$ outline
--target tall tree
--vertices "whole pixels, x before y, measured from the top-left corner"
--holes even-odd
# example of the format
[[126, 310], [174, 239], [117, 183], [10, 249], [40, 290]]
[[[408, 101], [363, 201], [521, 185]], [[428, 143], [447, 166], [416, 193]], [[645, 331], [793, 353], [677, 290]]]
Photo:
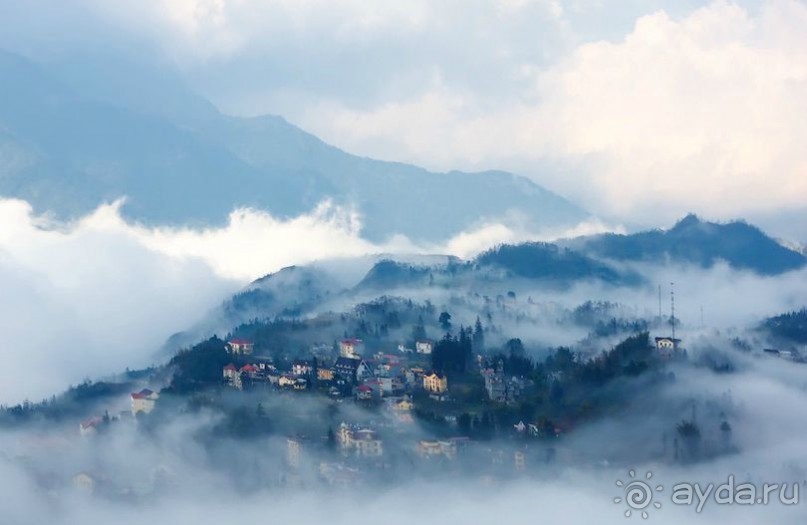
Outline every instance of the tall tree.
[[522, 341], [518, 338], [513, 338], [507, 341], [506, 346], [508, 353], [510, 357], [524, 357], [525, 351]]
[[479, 316], [477, 316], [474, 328], [472, 341], [474, 350], [477, 352], [482, 352], [484, 349], [484, 331]]
[[412, 331], [411, 338], [412, 336], [413, 343], [427, 338], [426, 330], [424, 324], [422, 315], [418, 317], [418, 323], [412, 327]]
[[330, 452], [336, 451], [337, 447], [337, 442], [335, 434], [332, 427], [329, 426], [327, 436], [327, 447]]
[[441, 327], [444, 331], [449, 331], [451, 328], [451, 320], [452, 316], [447, 312], [445, 311], [440, 313], [438, 320]]

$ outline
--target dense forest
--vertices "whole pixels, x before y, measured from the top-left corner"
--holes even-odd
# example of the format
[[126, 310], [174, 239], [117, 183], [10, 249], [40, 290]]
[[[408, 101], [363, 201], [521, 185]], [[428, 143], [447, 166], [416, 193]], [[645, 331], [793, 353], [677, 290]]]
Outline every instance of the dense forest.
[[761, 326], [769, 332], [774, 336], [786, 339], [801, 344], [807, 344], [807, 307], [800, 310], [786, 313], [768, 318]]

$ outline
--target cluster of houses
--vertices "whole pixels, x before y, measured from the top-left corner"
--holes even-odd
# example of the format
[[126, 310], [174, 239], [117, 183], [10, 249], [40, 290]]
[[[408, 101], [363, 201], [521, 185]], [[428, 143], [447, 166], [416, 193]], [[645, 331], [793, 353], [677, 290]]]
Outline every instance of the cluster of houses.
[[[289, 370], [279, 370], [270, 358], [252, 357], [252, 344], [242, 338], [228, 341], [229, 352], [243, 361], [245, 356], [250, 356], [249, 362], [240, 366], [230, 363], [222, 369], [222, 379], [225, 384], [239, 390], [245, 389], [246, 385], [264, 385], [287, 390], [306, 390], [315, 385], [329, 387], [329, 395], [336, 397], [354, 396], [358, 401], [379, 401], [383, 398], [403, 395], [421, 389], [437, 400], [446, 400], [448, 393], [448, 378], [443, 374], [427, 370], [418, 366], [409, 366], [408, 358], [403, 355], [377, 353], [371, 358], [363, 359], [364, 347], [362, 340], [351, 338], [340, 341], [338, 355], [331, 365], [326, 365], [324, 360], [294, 360]], [[431, 341], [418, 341], [418, 353], [431, 353]]]
[[240, 367], [230, 363], [223, 368], [223, 381], [237, 390], [243, 390], [246, 385], [265, 384], [271, 385], [281, 388], [295, 390], [307, 390], [309, 383], [310, 368], [297, 367], [297, 372], [281, 372], [270, 362], [263, 361], [246, 364]]
[[[320, 480], [328, 485], [339, 487], [354, 487], [370, 480], [373, 472], [382, 473], [390, 468], [392, 460], [384, 457], [387, 453], [379, 433], [371, 426], [342, 422], [335, 433], [338, 456], [322, 457], [317, 452], [316, 441], [302, 436], [287, 438], [287, 460], [288, 472], [285, 477], [287, 483], [299, 481], [299, 476], [310, 465]], [[399, 460], [409, 454], [408, 464], [427, 468], [431, 465], [439, 472], [443, 472], [450, 464], [452, 469], [464, 464], [484, 478], [495, 479], [490, 476], [498, 470], [503, 474], [522, 472], [528, 463], [537, 462], [539, 448], [531, 448], [523, 444], [509, 444], [504, 446], [476, 441], [464, 435], [440, 439], [421, 439], [414, 442], [412, 447], [399, 448], [391, 455]]]

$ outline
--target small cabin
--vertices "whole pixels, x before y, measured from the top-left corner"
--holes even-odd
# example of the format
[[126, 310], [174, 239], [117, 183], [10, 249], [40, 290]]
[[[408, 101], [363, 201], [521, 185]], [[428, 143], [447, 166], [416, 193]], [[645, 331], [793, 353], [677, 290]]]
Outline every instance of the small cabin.
[[655, 337], [655, 343], [656, 349], [659, 355], [666, 358], [671, 356], [676, 353], [679, 347], [681, 340], [676, 338], [670, 337]]

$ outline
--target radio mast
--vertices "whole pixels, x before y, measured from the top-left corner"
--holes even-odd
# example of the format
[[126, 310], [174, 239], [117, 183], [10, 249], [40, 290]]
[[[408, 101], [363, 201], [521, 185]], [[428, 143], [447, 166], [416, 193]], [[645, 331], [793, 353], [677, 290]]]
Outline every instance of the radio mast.
[[675, 313], [674, 290], [674, 282], [671, 282], [671, 316], [672, 334], [673, 344], [675, 348]]
[[661, 286], [659, 283], [658, 288], [658, 317], [660, 321], [662, 318], [662, 293]]

